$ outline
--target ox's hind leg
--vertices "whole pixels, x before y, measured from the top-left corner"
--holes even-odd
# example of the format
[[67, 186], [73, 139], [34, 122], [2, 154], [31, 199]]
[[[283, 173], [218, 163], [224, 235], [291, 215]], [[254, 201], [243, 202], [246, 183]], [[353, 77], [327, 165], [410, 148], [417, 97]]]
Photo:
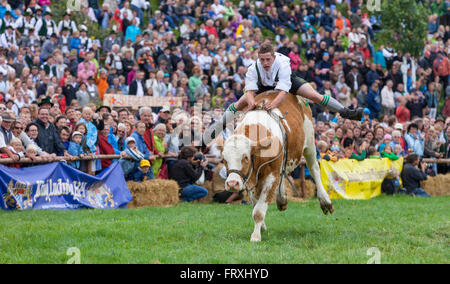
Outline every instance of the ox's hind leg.
[[322, 184], [320, 174], [320, 170], [319, 165], [316, 158], [317, 157], [315, 145], [314, 140], [314, 132], [313, 128], [312, 123], [309, 119], [305, 117], [304, 125], [305, 127], [305, 145], [303, 153], [304, 157], [305, 157], [307, 166], [313, 178], [317, 188], [317, 196], [319, 200], [321, 208], [325, 215], [329, 213], [333, 213], [334, 210], [330, 199]]
[[285, 176], [283, 175], [282, 175], [280, 180], [280, 184], [277, 188], [276, 195], [276, 199], [277, 207], [279, 211], [283, 211], [287, 209], [288, 202], [287, 197], [286, 190], [284, 184], [284, 180]]
[[253, 213], [252, 214], [255, 226], [250, 240], [252, 242], [257, 242], [261, 241], [261, 228], [266, 229], [265, 222], [264, 223], [266, 213], [269, 205], [271, 196], [274, 192], [275, 188], [278, 184], [280, 178], [272, 175], [274, 174], [269, 174], [265, 179], [261, 187], [261, 191], [258, 197], [257, 196], [257, 201], [253, 209]]

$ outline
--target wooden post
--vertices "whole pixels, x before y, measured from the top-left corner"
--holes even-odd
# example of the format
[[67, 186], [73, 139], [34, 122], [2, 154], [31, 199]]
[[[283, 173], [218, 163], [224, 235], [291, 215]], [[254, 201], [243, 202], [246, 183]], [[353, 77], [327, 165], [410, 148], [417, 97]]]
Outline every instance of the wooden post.
[[301, 188], [301, 197], [304, 198], [305, 196], [306, 181], [305, 180], [305, 164], [302, 163], [300, 170], [300, 176], [301, 184], [300, 182]]

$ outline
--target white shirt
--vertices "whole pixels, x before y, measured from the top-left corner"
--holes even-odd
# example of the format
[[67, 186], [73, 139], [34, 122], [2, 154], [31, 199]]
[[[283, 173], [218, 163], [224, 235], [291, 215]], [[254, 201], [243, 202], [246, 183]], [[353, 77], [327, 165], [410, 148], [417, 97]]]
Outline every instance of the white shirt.
[[137, 85], [136, 97], [137, 96], [139, 97], [144, 96], [144, 91], [142, 83], [142, 81], [136, 81]]
[[261, 77], [261, 81], [262, 85], [267, 86], [275, 86], [275, 80], [277, 73], [278, 75], [278, 82], [275, 87], [275, 89], [282, 90], [288, 92], [292, 85], [291, 79], [291, 75], [290, 58], [286, 56], [279, 53], [275, 53], [276, 58], [275, 59], [270, 70], [267, 73], [264, 69], [259, 59], [253, 64], [249, 68], [246, 74], [245, 81], [245, 91], [254, 90], [258, 90], [258, 74], [256, 68], [256, 64], [258, 65], [258, 69]]

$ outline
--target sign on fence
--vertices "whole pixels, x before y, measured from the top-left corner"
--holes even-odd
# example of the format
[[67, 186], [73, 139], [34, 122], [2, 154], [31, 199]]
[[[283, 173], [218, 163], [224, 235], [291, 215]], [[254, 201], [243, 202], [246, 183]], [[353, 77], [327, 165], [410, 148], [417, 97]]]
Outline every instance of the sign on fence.
[[50, 209], [105, 208], [118, 208], [125, 207], [127, 203], [131, 201], [132, 197], [125, 181], [123, 171], [118, 161], [114, 163], [97, 176], [92, 176], [79, 171], [62, 162], [54, 163], [20, 169], [13, 168], [0, 165], [0, 208], [5, 210]]
[[174, 107], [182, 107], [182, 97], [160, 97], [144, 96], [140, 97], [132, 95], [110, 94], [104, 94], [103, 105], [111, 107], [140, 107], [144, 106], [149, 107], [161, 107], [165, 106]]
[[353, 159], [340, 160], [336, 162], [329, 162], [322, 159], [321, 166], [321, 177], [322, 183], [330, 198], [357, 199], [369, 199], [377, 196], [381, 194], [381, 185], [386, 176], [398, 178], [402, 170], [403, 162], [402, 158], [396, 161], [392, 161], [386, 158], [381, 159], [366, 159], [360, 162]]

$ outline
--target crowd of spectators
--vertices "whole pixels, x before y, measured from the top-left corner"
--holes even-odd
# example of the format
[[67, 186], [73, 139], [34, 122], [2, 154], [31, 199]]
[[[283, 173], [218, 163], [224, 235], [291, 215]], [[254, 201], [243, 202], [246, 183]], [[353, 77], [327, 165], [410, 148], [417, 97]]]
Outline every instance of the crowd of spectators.
[[[257, 46], [266, 41], [273, 42], [277, 51], [291, 58], [291, 69], [321, 93], [331, 96], [348, 108], [364, 107], [364, 117], [361, 122], [345, 120], [316, 104], [311, 104], [315, 121], [317, 146], [321, 157], [335, 161], [346, 158], [359, 159], [385, 157], [393, 159], [413, 153], [425, 158], [450, 158], [450, 92], [449, 81], [450, 65], [448, 57], [450, 49], [449, 3], [441, 0], [424, 1], [429, 11], [426, 45], [422, 57], [416, 58], [395, 51], [390, 44], [380, 46], [377, 37], [382, 28], [379, 18], [362, 13], [362, 1], [349, 0], [259, 1], [193, 0], [160, 0], [158, 10], [151, 10], [149, 1], [135, 0], [100, 1], [96, 0], [81, 1], [80, 11], [65, 11], [60, 21], [55, 21], [50, 0], [0, 0], [0, 147], [1, 157], [18, 161], [23, 157], [51, 162], [57, 156], [63, 156], [75, 167], [93, 174], [111, 165], [112, 160], [98, 160], [95, 164], [73, 161], [73, 157], [103, 154], [119, 154], [133, 159], [121, 162], [128, 179], [171, 178], [173, 167], [182, 169], [193, 168], [189, 178], [181, 176], [183, 188], [194, 183], [199, 176], [198, 168], [212, 170], [199, 153], [221, 157], [214, 143], [205, 145], [201, 140], [203, 130], [220, 117], [225, 109], [243, 95], [247, 68], [257, 60]], [[182, 97], [183, 107], [110, 108], [101, 104], [106, 92], [133, 96]], [[80, 13], [110, 34], [102, 41], [96, 39], [84, 24], [76, 24], [75, 19]], [[433, 172], [447, 172], [450, 167], [433, 165]], [[203, 194], [199, 188], [195, 188], [187, 199]], [[336, 8], [343, 2], [348, 3], [345, 14]], [[227, 129], [222, 136], [230, 135], [232, 129]], [[184, 158], [179, 160], [182, 148]]]

